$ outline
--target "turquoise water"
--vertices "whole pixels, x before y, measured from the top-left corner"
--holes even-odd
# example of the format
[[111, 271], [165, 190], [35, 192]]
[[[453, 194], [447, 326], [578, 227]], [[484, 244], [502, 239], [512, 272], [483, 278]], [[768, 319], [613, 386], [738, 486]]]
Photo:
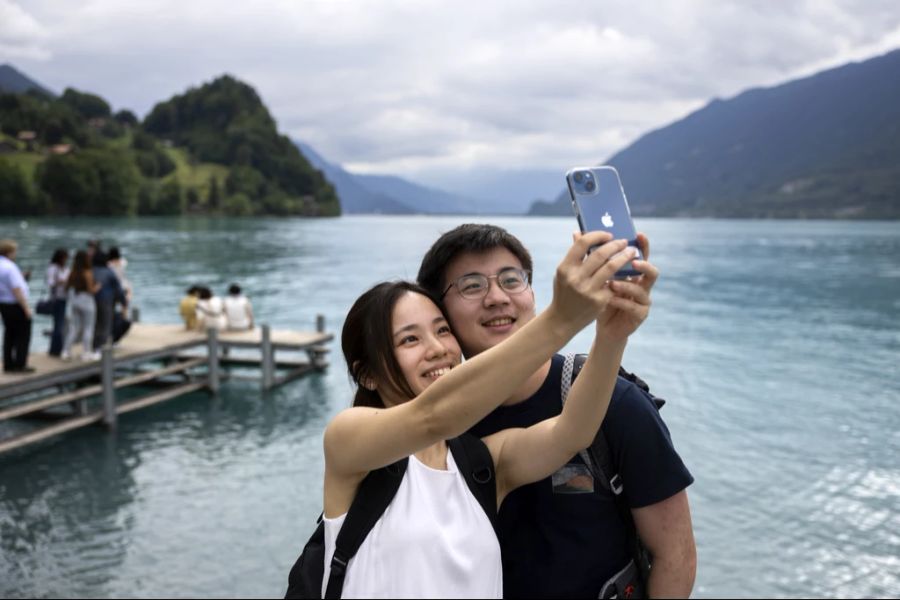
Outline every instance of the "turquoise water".
[[[632, 340], [624, 362], [669, 401], [663, 412], [679, 450], [698, 481], [689, 489], [699, 554], [696, 596], [864, 597], [900, 595], [900, 227], [893, 223], [646, 220], [637, 223], [652, 240], [652, 259], [664, 273], [655, 290], [652, 317]], [[288, 570], [313, 527], [321, 502], [321, 432], [329, 417], [349, 403], [351, 391], [335, 344], [330, 371], [263, 394], [253, 382], [230, 382], [216, 399], [202, 392], [122, 417], [115, 435], [94, 427], [0, 458], [0, 595], [13, 597], [220, 596], [283, 596]], [[144, 321], [175, 322], [181, 290], [198, 281], [222, 291], [232, 281], [240, 282], [252, 297], [259, 320], [282, 328], [313, 329], [316, 314], [325, 314], [329, 329], [338, 333], [349, 304], [369, 285], [385, 278], [414, 277], [421, 255], [438, 234], [466, 220], [452, 217], [350, 217], [323, 221], [175, 219], [30, 221], [25, 229], [18, 221], [0, 220], [0, 237], [17, 237], [24, 265], [41, 269], [53, 248], [99, 236], [124, 248]], [[494, 220], [522, 238], [535, 255], [537, 302], [546, 306], [554, 267], [567, 247], [573, 219], [499, 218]], [[589, 329], [570, 343], [571, 351], [589, 347]]]

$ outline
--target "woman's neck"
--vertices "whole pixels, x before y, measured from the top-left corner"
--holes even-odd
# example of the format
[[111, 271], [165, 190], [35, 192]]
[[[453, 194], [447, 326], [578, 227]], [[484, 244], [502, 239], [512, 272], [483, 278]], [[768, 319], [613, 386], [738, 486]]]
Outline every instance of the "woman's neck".
[[447, 457], [448, 447], [445, 441], [441, 441], [419, 451], [414, 454], [415, 458], [428, 467], [437, 470], [447, 470]]

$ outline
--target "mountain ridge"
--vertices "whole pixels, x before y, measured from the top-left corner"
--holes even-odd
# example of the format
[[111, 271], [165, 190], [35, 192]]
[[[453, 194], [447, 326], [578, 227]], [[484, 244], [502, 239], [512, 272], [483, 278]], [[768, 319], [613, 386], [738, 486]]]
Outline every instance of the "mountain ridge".
[[[715, 99], [681, 119], [649, 132], [603, 162], [618, 168], [634, 215], [652, 216], [788, 218], [900, 218], [900, 76], [900, 49], [865, 61], [851, 63], [775, 86], [751, 88], [728, 100]], [[552, 203], [533, 203], [530, 214], [571, 215], [569, 195], [563, 190]]]

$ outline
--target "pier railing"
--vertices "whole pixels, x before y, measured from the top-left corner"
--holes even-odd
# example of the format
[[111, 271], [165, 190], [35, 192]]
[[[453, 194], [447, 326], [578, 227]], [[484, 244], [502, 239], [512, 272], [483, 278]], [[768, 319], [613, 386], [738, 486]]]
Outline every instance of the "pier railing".
[[[333, 336], [325, 331], [324, 318], [318, 317], [315, 332], [273, 330], [267, 325], [248, 331], [187, 331], [181, 326], [136, 323], [118, 347], [107, 346], [102, 349], [100, 360], [87, 362], [66, 362], [39, 354], [32, 355], [29, 363], [37, 369], [32, 374], [0, 374], [0, 421], [37, 416], [52, 419], [53, 423], [24, 433], [0, 439], [0, 454], [32, 444], [74, 429], [97, 423], [114, 429], [120, 415], [204, 389], [217, 394], [224, 380], [248, 378], [230, 371], [229, 367], [259, 367], [261, 388], [265, 390], [327, 367], [326, 355]], [[117, 392], [138, 386], [152, 387], [152, 392], [122, 400]], [[247, 350], [259, 352], [259, 356], [245, 354]], [[59, 412], [58, 407], [69, 406], [65, 412]], [[284, 352], [293, 353], [293, 357], [283, 357]], [[99, 407], [91, 407], [99, 397]]]

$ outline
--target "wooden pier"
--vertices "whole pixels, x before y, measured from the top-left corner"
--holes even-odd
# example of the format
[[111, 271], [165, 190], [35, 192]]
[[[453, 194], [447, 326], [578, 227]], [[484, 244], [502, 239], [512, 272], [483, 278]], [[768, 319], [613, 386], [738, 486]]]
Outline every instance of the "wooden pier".
[[[227, 372], [226, 366], [259, 367], [261, 388], [266, 390], [328, 366], [325, 358], [332, 335], [324, 331], [324, 320], [320, 315], [314, 332], [274, 330], [267, 326], [245, 331], [218, 331], [212, 328], [207, 333], [186, 330], [182, 325], [161, 325], [135, 323], [118, 345], [103, 348], [100, 359], [86, 362], [76, 358], [66, 361], [40, 353], [31, 354], [28, 365], [36, 369], [33, 373], [0, 373], [0, 421], [27, 416], [45, 416], [52, 423], [18, 435], [0, 439], [0, 454], [38, 442], [61, 433], [96, 423], [115, 428], [118, 415], [136, 410], [203, 389], [216, 393], [224, 380], [247, 378]], [[119, 401], [116, 390], [139, 385], [153, 387], [151, 392]], [[61, 413], [58, 407], [69, 407]]]

